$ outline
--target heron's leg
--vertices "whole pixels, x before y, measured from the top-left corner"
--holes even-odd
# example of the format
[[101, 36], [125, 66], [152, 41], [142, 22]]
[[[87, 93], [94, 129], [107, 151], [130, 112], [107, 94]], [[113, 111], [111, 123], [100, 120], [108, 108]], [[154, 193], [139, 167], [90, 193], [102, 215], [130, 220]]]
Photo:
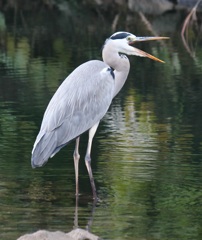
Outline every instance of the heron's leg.
[[79, 143], [80, 137], [79, 137], [75, 139], [77, 140], [76, 141], [74, 153], [73, 155], [74, 159], [75, 175], [76, 190], [76, 194], [78, 197], [79, 191], [79, 180], [78, 182], [79, 176], [79, 161], [80, 157], [79, 150]]
[[89, 131], [89, 136], [87, 150], [85, 158], [85, 162], [88, 172], [89, 176], [92, 189], [93, 194], [93, 198], [96, 199], [97, 199], [96, 189], [93, 176], [91, 166], [91, 150], [93, 138], [95, 134], [99, 124], [99, 122], [93, 126]]

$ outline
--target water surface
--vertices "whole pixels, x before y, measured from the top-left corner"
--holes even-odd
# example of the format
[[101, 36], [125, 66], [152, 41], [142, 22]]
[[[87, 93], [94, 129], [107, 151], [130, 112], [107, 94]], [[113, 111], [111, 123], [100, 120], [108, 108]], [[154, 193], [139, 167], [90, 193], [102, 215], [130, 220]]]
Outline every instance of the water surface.
[[[180, 27], [161, 28], [154, 19], [153, 23], [161, 35], [170, 36], [170, 40], [165, 42], [145, 43], [138, 44], [138, 47], [166, 61], [166, 65], [137, 57], [131, 57], [131, 70], [127, 81], [121, 92], [114, 100], [108, 112], [101, 123], [94, 139], [92, 154], [92, 166], [100, 200], [97, 204], [93, 207], [92, 194], [84, 160], [87, 142], [87, 133], [82, 136], [80, 150], [81, 157], [80, 170], [80, 196], [77, 210], [76, 208], [73, 155], [74, 141], [63, 149], [42, 168], [33, 170], [30, 164], [31, 150], [40, 126], [44, 111], [51, 97], [61, 82], [72, 70], [85, 61], [92, 59], [101, 59], [101, 47], [106, 37], [111, 34], [110, 29], [104, 26], [102, 31], [98, 32], [92, 23], [79, 32], [67, 24], [67, 19], [61, 17], [60, 21], [46, 24], [36, 22], [36, 26], [31, 20], [29, 32], [22, 26], [14, 26], [9, 22], [1, 34], [0, 71], [0, 213], [0, 235], [2, 239], [15, 239], [24, 234], [43, 229], [54, 231], [58, 230], [68, 232], [77, 226], [90, 229], [90, 231], [104, 239], [202, 239], [202, 162], [201, 158], [202, 150], [202, 64], [201, 39], [197, 43], [195, 50], [196, 56], [192, 58], [183, 45], [180, 35]], [[132, 25], [128, 30], [138, 35], [151, 35], [147, 28]], [[62, 27], [65, 23], [67, 28]]]

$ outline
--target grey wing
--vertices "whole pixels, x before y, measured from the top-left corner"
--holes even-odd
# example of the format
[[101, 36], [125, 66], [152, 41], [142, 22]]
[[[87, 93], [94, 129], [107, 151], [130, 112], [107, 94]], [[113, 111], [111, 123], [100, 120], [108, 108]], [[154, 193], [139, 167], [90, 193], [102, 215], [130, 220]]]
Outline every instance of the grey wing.
[[84, 63], [74, 70], [64, 81], [60, 86], [49, 103], [44, 115], [40, 131], [36, 139], [32, 152], [32, 167], [41, 166], [48, 161], [48, 158], [56, 153], [65, 145], [70, 141], [89, 129], [103, 118], [109, 107], [113, 98], [114, 86], [114, 77], [109, 68], [104, 62], [95, 60]]

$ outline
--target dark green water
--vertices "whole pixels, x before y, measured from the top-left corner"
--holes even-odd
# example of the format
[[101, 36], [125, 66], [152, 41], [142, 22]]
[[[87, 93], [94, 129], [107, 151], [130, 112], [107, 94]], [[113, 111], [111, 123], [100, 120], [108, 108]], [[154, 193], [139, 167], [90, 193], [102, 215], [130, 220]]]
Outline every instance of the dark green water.
[[[202, 71], [202, 36], [191, 35], [194, 46], [195, 57], [193, 59], [184, 47], [180, 34], [181, 22], [173, 26], [173, 22], [164, 24], [163, 19], [179, 19], [179, 15], [175, 13], [154, 19], [152, 23], [155, 30], [161, 35], [170, 37], [170, 41], [137, 44], [140, 48], [167, 62], [163, 64], [146, 59], [131, 56], [131, 69], [127, 82], [121, 92], [114, 100], [112, 105], [100, 125], [95, 137], [92, 152], [92, 166], [100, 200], [94, 208], [89, 180], [83, 159], [86, 152], [87, 134], [81, 138], [80, 188], [81, 194], [78, 207], [78, 225], [82, 228], [90, 227], [90, 231], [104, 239], [119, 239], [123, 240], [136, 239], [202, 239]], [[31, 150], [40, 126], [41, 120], [47, 104], [60, 83], [72, 70], [85, 61], [92, 59], [100, 59], [102, 45], [111, 32], [109, 24], [103, 24], [103, 28], [99, 30], [101, 24], [90, 21], [79, 27], [77, 18], [75, 29], [69, 20], [61, 16], [48, 17], [44, 15], [41, 19], [24, 16], [26, 24], [14, 24], [10, 22], [3, 24], [1, 18], [0, 85], [0, 239], [15, 239], [24, 234], [43, 229], [54, 231], [58, 230], [66, 232], [71, 231], [75, 225], [75, 188], [73, 158], [74, 141], [63, 149], [42, 168], [33, 170], [30, 164]], [[126, 30], [138, 35], [152, 35], [143, 24], [139, 24], [135, 18], [127, 29], [123, 28], [124, 21], [118, 30]]]

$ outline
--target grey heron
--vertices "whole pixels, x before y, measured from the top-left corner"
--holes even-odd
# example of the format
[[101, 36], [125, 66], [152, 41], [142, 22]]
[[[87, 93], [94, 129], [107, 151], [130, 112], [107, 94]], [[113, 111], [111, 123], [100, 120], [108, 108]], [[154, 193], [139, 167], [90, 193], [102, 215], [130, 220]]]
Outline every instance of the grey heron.
[[79, 175], [79, 145], [80, 135], [89, 130], [89, 135], [87, 149], [85, 157], [85, 162], [88, 172], [93, 194], [93, 198], [97, 198], [97, 194], [91, 167], [91, 152], [92, 142], [100, 121], [106, 113], [113, 99], [122, 88], [127, 78], [130, 67], [130, 63], [126, 55], [134, 55], [142, 57], [147, 57], [159, 62], [163, 61], [147, 53], [132, 46], [132, 44], [142, 41], [157, 40], [167, 39], [167, 37], [138, 37], [128, 32], [116, 32], [105, 41], [102, 52], [103, 61], [93, 60], [83, 63], [78, 67], [64, 80], [55, 93], [50, 101], [44, 114], [40, 130], [33, 147], [31, 163], [33, 168], [42, 166], [62, 148], [68, 144], [72, 140], [76, 139], [75, 149], [73, 154], [75, 170], [76, 194], [77, 196], [79, 193], [78, 181]]

